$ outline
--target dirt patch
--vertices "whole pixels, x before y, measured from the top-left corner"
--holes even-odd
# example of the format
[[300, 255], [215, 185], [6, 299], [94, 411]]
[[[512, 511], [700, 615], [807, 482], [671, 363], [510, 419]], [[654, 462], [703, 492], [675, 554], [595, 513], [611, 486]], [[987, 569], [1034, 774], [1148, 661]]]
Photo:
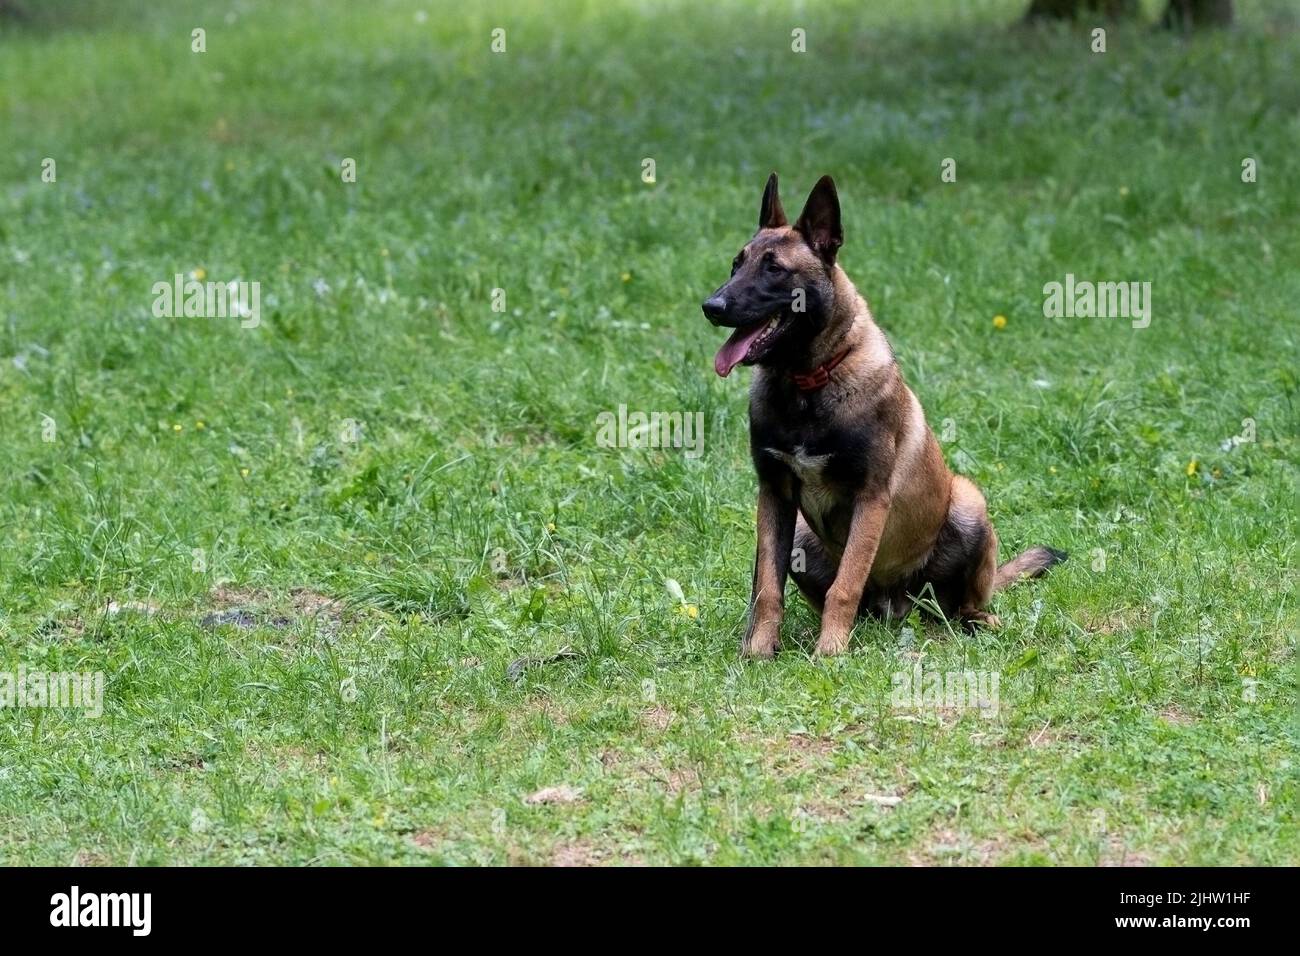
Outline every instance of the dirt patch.
[[791, 749], [800, 753], [821, 757], [828, 756], [837, 749], [838, 744], [835, 739], [825, 736], [815, 736], [799, 733], [786, 735], [786, 742]]
[[692, 767], [678, 766], [669, 767], [655, 759], [638, 762], [633, 769], [634, 773], [657, 781], [668, 795], [674, 797], [684, 792], [694, 792], [700, 790], [700, 780], [697, 772]]
[[1096, 612], [1083, 612], [1081, 624], [1088, 632], [1104, 634], [1128, 633], [1140, 626], [1147, 624], [1151, 615], [1146, 607], [1115, 609], [1104, 613]]
[[642, 789], [646, 780], [658, 783], [667, 795], [674, 797], [684, 792], [697, 792], [701, 786], [699, 774], [694, 768], [686, 765], [667, 765], [659, 755], [647, 752], [639, 756], [632, 756], [615, 749], [607, 749], [600, 753], [600, 762], [615, 785]]
[[1175, 705], [1171, 705], [1160, 713], [1159, 718], [1162, 722], [1174, 726], [1188, 726], [1195, 723], [1195, 718]]
[[605, 857], [592, 843], [585, 841], [578, 841], [558, 845], [552, 849], [549, 864], [556, 867], [584, 867], [600, 865]]
[[887, 813], [904, 801], [905, 790], [895, 792], [888, 789], [865, 791], [856, 786], [843, 786], [836, 794], [818, 795], [802, 800], [795, 809], [796, 816], [808, 817], [823, 822], [841, 824], [856, 819], [868, 820], [873, 818], [873, 813]]
[[1004, 838], [980, 839], [946, 828], [941, 828], [928, 837], [923, 846], [909, 855], [908, 862], [912, 866], [967, 865], [990, 866], [1021, 845], [1009, 846]]
[[324, 617], [336, 622], [342, 620], [344, 605], [340, 600], [308, 588], [296, 588], [291, 590], [291, 603], [294, 610], [298, 615], [319, 618]]
[[549, 696], [539, 695], [528, 699], [520, 716], [532, 719], [538, 719], [557, 727], [567, 725], [570, 719], [569, 714], [562, 705]]
[[1117, 835], [1110, 835], [1105, 838], [1102, 847], [1098, 865], [1104, 867], [1143, 867], [1151, 865], [1151, 860], [1149, 856], [1141, 852], [1130, 850], [1123, 839]]
[[875, 730], [854, 724], [832, 734], [818, 734], [802, 730], [790, 732], [778, 737], [760, 734], [748, 729], [741, 730], [734, 738], [736, 743], [755, 747], [761, 750], [765, 764], [773, 771], [788, 772], [821, 768], [829, 758], [851, 741], [860, 747], [869, 748], [877, 741]]
[[850, 725], [831, 733], [818, 733], [801, 730], [783, 733], [778, 731], [779, 736], [761, 734], [750, 728], [743, 728], [733, 734], [734, 749], [754, 754], [768, 775], [783, 779], [806, 778], [811, 782], [825, 782], [828, 775], [838, 778], [852, 772], [846, 767], [836, 767], [856, 748], [861, 751], [873, 751], [879, 737], [875, 729], [859, 725]]
[[696, 791], [700, 789], [700, 782], [698, 773], [692, 768], [686, 767], [675, 767], [668, 770], [665, 784], [669, 794], [674, 796], [685, 791]]
[[237, 588], [224, 583], [216, 586], [209, 595], [211, 603], [220, 608], [245, 607], [265, 604], [270, 599], [267, 591], [260, 589]]
[[433, 830], [423, 830], [417, 832], [411, 836], [411, 842], [418, 848], [422, 850], [431, 852], [438, 848], [444, 841], [443, 835], [439, 831]]
[[1072, 731], [1062, 728], [1053, 728], [1048, 724], [1029, 734], [1027, 738], [1028, 746], [1034, 749], [1086, 744], [1085, 739]]
[[852, 803], [847, 799], [841, 802], [817, 798], [802, 801], [794, 810], [795, 819], [806, 818], [825, 823], [840, 824], [849, 822], [852, 818]]
[[313, 589], [302, 587], [290, 589], [288, 602], [275, 600], [266, 589], [240, 588], [221, 583], [209, 594], [209, 600], [216, 609], [200, 618], [200, 625], [208, 629], [228, 625], [243, 630], [251, 630], [261, 626], [277, 630], [288, 628], [296, 619], [314, 621], [332, 633], [342, 622], [345, 609], [343, 602]]
[[645, 866], [644, 861], [637, 856], [608, 849], [600, 846], [591, 840], [581, 839], [555, 845], [550, 852], [548, 864], [555, 867], [631, 866]]
[[659, 732], [664, 732], [670, 727], [676, 716], [670, 709], [656, 705], [642, 712], [641, 720], [644, 725]]
[[246, 739], [244, 749], [245, 758], [254, 766], [272, 766], [277, 770], [283, 772], [306, 770], [324, 774], [333, 768], [333, 758], [329, 754], [294, 744], [272, 747], [268, 747], [256, 739]]

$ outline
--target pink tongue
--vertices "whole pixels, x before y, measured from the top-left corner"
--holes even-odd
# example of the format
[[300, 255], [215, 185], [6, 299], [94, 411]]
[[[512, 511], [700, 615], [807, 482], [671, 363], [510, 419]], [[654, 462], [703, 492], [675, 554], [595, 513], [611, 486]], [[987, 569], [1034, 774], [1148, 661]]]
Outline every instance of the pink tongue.
[[751, 344], [765, 331], [766, 323], [757, 323], [750, 327], [737, 329], [726, 341], [715, 356], [715, 371], [719, 376], [726, 377], [737, 364], [744, 360]]

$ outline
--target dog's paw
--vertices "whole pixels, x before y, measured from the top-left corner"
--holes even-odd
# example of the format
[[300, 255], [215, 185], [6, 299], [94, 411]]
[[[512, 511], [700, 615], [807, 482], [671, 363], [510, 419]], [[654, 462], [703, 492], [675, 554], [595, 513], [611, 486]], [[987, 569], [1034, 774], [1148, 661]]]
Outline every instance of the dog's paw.
[[848, 649], [849, 642], [849, 632], [833, 633], [823, 632], [820, 636], [815, 648], [815, 655], [821, 657], [838, 655]]
[[741, 646], [741, 656], [750, 659], [772, 659], [780, 646], [779, 633], [779, 625], [765, 624], [757, 627], [746, 637]]
[[967, 632], [974, 633], [980, 627], [996, 630], [1001, 628], [1001, 622], [999, 617], [991, 613], [981, 610], [974, 610], [962, 612], [962, 622]]

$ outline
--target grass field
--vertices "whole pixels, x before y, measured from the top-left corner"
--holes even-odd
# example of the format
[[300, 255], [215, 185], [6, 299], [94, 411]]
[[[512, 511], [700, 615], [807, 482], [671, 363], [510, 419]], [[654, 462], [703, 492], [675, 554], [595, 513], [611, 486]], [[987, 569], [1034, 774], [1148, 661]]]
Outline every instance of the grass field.
[[[183, 2], [52, 3], [0, 36], [0, 670], [104, 672], [103, 716], [56, 708], [0, 710], [0, 861], [43, 864], [640, 863], [1300, 863], [1296, 633], [1300, 191], [1300, 19], [1293, 4], [1241, 2], [1238, 28], [1184, 41], [1138, 25], [1110, 27], [1105, 54], [1092, 53], [1087, 29], [1013, 30], [1022, 2], [665, 3]], [[745, 431], [748, 370], [718, 380], [710, 365], [721, 338], [698, 310], [754, 227], [764, 177], [778, 169], [790, 213], [820, 173], [835, 175], [846, 215], [842, 263], [871, 303], [953, 464], [983, 487], [1006, 554], [1043, 541], [1073, 555], [1047, 578], [997, 598], [1003, 629], [967, 638], [933, 622], [860, 623], [847, 656], [813, 660], [817, 620], [791, 588], [784, 653], [765, 665], [737, 660], [752, 561], [754, 484]], [[1152, 282], [1152, 323], [1043, 316], [1043, 285], [1065, 277]], [[261, 283], [261, 319], [155, 317], [151, 287], [178, 274]], [[892, 707], [891, 676], [920, 662], [931, 670], [999, 674], [999, 711]], [[704, 452], [598, 447], [596, 418], [619, 408], [703, 413]], [[791, 52], [793, 28], [807, 30], [807, 53]], [[206, 53], [191, 52], [192, 28], [206, 29]]]

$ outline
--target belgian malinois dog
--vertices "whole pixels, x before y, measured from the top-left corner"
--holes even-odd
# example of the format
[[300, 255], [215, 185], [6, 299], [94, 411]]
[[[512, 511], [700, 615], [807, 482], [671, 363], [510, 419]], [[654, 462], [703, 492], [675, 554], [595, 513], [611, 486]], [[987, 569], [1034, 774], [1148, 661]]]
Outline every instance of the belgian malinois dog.
[[740, 647], [744, 656], [768, 658], [778, 649], [787, 574], [822, 616], [816, 654], [829, 655], [845, 651], [858, 613], [888, 618], [904, 617], [923, 593], [947, 616], [969, 628], [1000, 624], [985, 608], [994, 592], [1024, 577], [1035, 577], [1065, 558], [1064, 553], [1041, 545], [997, 566], [998, 541], [980, 491], [971, 481], [950, 471], [914, 393], [905, 384], [890, 347], [864, 300], [835, 259], [843, 241], [838, 196], [830, 176], [819, 179], [794, 226], [789, 225], [779, 198], [777, 175], [771, 174], [762, 197], [758, 231], [733, 260], [731, 277], [701, 306], [710, 323], [735, 329], [715, 356], [715, 372], [725, 378], [737, 364], [756, 366], [749, 397], [751, 455], [758, 477], [757, 542], [748, 625]]

